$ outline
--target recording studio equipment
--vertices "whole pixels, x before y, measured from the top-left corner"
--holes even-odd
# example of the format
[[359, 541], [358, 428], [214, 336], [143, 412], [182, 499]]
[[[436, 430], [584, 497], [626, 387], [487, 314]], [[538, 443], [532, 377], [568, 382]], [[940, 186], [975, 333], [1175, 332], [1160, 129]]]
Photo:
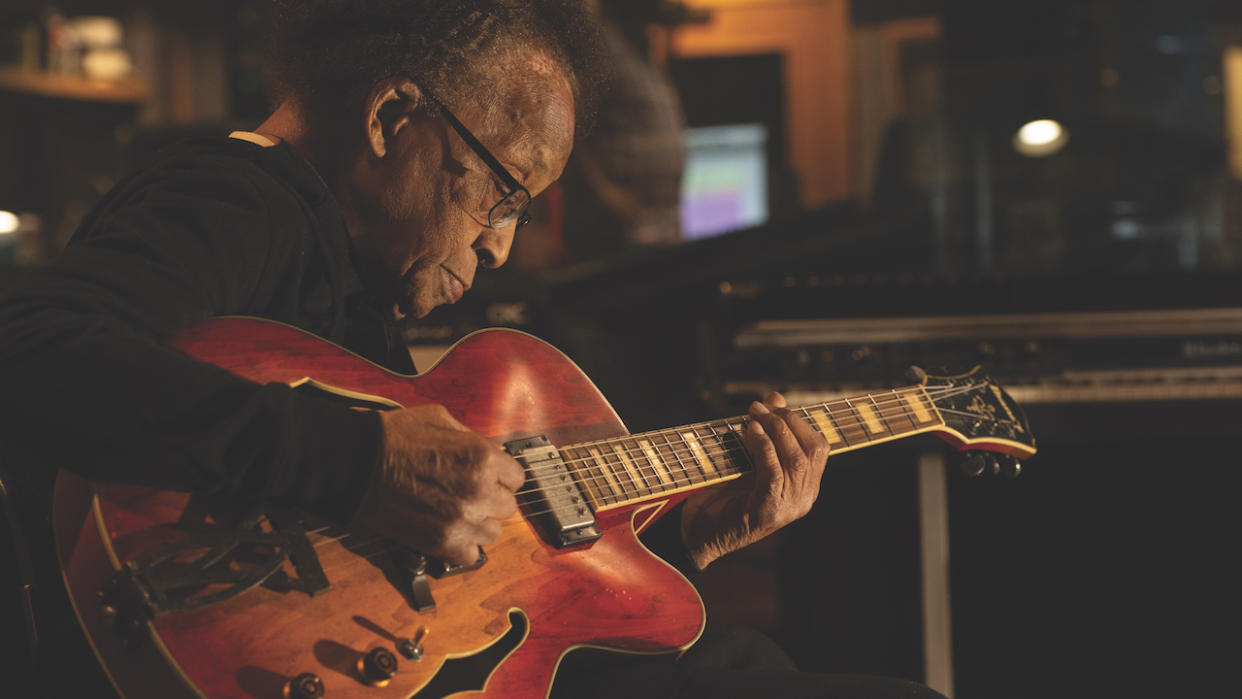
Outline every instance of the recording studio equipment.
[[734, 334], [730, 378], [721, 385], [725, 395], [750, 395], [778, 380], [792, 400], [822, 400], [883, 383], [911, 364], [961, 366], [984, 365], [993, 377], [1003, 381], [1020, 403], [1067, 403], [1242, 398], [1242, 308], [874, 318], [768, 320], [745, 324]]

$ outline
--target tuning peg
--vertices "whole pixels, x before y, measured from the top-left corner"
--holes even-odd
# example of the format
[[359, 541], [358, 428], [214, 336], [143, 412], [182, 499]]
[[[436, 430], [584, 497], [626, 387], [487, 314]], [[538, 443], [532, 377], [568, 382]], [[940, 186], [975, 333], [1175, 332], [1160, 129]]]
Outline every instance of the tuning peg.
[[1021, 462], [1017, 458], [1010, 455], [997, 455], [996, 459], [998, 468], [997, 474], [1012, 479], [1017, 477], [1021, 474], [1022, 468]]
[[973, 452], [968, 455], [960, 462], [959, 467], [960, 471], [965, 475], [969, 477], [977, 477], [989, 470], [990, 465], [988, 455], [980, 452]]

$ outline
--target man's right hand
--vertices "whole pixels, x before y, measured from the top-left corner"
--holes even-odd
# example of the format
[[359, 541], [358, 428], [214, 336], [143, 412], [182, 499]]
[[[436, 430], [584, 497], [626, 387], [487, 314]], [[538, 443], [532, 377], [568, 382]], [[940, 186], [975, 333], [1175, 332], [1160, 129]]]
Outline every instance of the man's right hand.
[[476, 561], [479, 547], [497, 541], [501, 531], [501, 521], [516, 512], [515, 492], [524, 482], [523, 468], [504, 451], [459, 423], [441, 405], [427, 405], [381, 412], [384, 428], [384, 453], [380, 471], [374, 477], [354, 519], [356, 525], [382, 535], [422, 553], [464, 566]]

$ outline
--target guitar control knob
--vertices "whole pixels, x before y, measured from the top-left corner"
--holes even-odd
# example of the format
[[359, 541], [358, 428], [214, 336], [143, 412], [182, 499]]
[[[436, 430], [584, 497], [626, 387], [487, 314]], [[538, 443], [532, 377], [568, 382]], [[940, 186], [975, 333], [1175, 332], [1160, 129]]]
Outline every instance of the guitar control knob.
[[312, 673], [302, 673], [291, 679], [285, 688], [284, 694], [289, 699], [322, 699], [324, 695], [324, 687], [320, 678]]
[[422, 659], [424, 652], [422, 643], [429, 631], [427, 627], [420, 628], [413, 638], [401, 640], [397, 645], [399, 652], [408, 659], [418, 661]]
[[358, 670], [367, 683], [379, 687], [384, 687], [397, 674], [398, 664], [397, 658], [388, 649], [381, 647], [377, 647], [358, 660]]

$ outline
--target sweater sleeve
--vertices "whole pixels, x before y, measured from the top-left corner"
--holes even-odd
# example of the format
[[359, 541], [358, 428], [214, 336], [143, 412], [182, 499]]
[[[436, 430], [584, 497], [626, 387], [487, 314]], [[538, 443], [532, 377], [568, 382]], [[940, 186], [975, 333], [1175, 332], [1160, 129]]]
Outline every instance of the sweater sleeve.
[[257, 385], [164, 346], [163, 341], [185, 328], [215, 316], [256, 307], [255, 295], [273, 261], [301, 254], [295, 237], [272, 223], [281, 198], [292, 198], [277, 185], [227, 171], [188, 167], [164, 171], [159, 179], [118, 188], [90, 218], [77, 238], [54, 264], [26, 276], [0, 300], [0, 436], [35, 447], [48, 458], [25, 468], [66, 467], [92, 479], [206, 493], [282, 498], [342, 523], [351, 516], [380, 457], [382, 427], [378, 416], [299, 394], [282, 384]]

